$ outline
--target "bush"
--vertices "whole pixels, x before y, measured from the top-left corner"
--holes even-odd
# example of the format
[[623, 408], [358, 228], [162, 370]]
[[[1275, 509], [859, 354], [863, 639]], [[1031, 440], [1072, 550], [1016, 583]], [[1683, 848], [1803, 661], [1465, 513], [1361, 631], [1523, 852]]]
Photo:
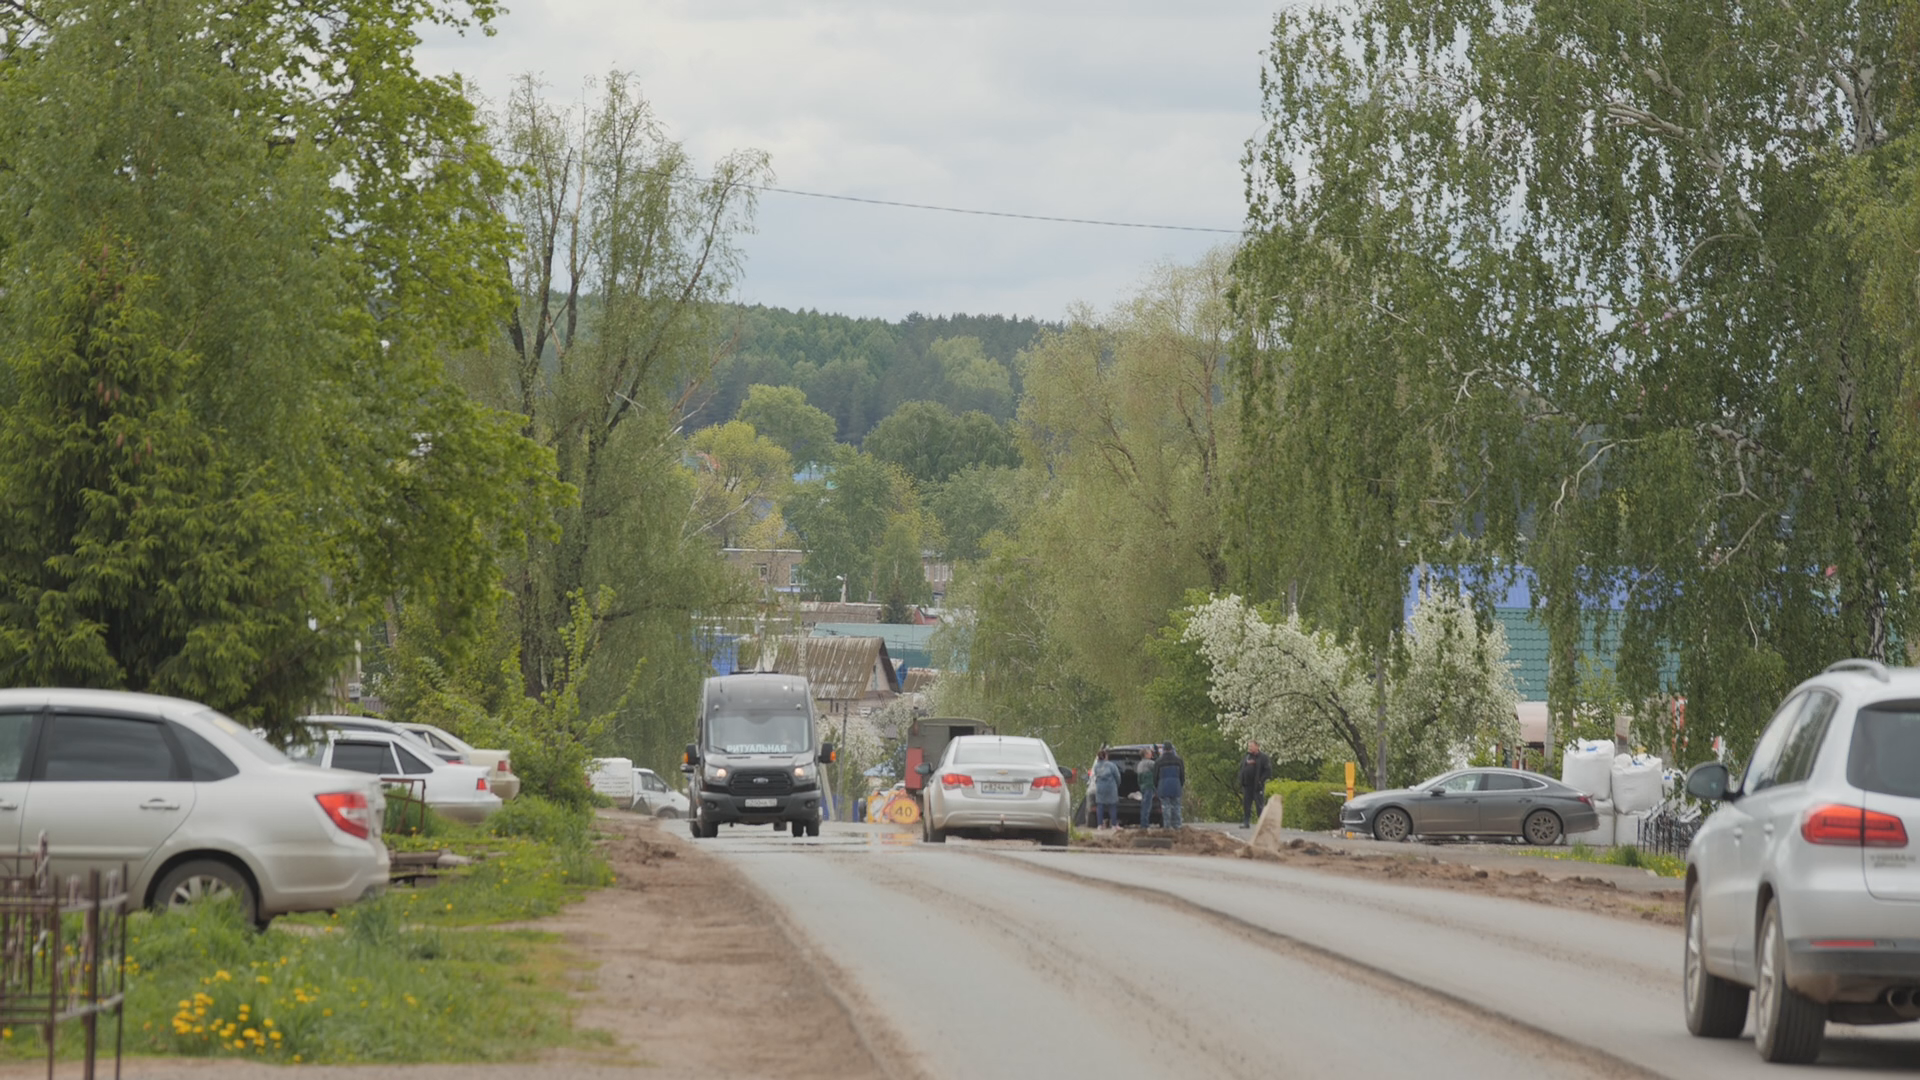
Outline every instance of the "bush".
[[487, 821], [487, 829], [493, 835], [503, 837], [521, 837], [561, 846], [583, 846], [587, 844], [592, 812], [585, 807], [560, 804], [534, 795], [523, 794], [507, 803]]
[[[1284, 827], [1306, 831], [1331, 831], [1339, 828], [1339, 811], [1345, 800], [1345, 789], [1323, 781], [1294, 781], [1274, 780], [1267, 785], [1268, 798], [1280, 798], [1283, 802], [1281, 823]], [[1366, 786], [1355, 786], [1356, 795], [1372, 791]]]

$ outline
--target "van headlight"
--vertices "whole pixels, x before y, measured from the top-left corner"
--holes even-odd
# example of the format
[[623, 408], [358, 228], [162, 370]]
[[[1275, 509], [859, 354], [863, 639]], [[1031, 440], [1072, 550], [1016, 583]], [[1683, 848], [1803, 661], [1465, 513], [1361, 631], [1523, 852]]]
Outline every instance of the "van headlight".
[[724, 788], [730, 771], [724, 766], [716, 766], [708, 765], [703, 768], [703, 780], [706, 784], [720, 788]]
[[792, 774], [796, 784], [809, 784], [817, 781], [817, 767], [813, 762], [793, 767]]

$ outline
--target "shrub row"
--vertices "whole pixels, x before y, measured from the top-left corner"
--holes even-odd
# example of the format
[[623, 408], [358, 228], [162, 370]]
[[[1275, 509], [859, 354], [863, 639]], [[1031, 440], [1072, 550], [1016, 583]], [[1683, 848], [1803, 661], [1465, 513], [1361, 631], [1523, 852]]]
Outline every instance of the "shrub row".
[[[1282, 799], [1282, 825], [1287, 828], [1309, 831], [1331, 831], [1339, 827], [1339, 811], [1346, 798], [1344, 786], [1322, 781], [1296, 781], [1274, 780], [1267, 785], [1268, 797]], [[1356, 794], [1368, 793], [1372, 788], [1356, 786]]]

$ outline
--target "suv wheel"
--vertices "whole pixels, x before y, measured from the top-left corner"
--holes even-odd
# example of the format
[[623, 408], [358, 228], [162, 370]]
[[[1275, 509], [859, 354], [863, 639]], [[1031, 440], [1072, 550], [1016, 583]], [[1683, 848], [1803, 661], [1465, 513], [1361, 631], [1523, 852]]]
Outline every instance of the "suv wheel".
[[1824, 1038], [1828, 1009], [1793, 990], [1787, 984], [1785, 970], [1787, 952], [1778, 899], [1769, 902], [1756, 944], [1759, 957], [1758, 984], [1755, 991], [1755, 1043], [1760, 1055], [1768, 1062], [1802, 1064], [1811, 1063], [1818, 1057]]
[[1685, 913], [1684, 999], [1688, 1031], [1697, 1037], [1729, 1039], [1740, 1037], [1746, 1022], [1750, 995], [1746, 988], [1712, 974], [1706, 967], [1703, 918], [1698, 887], [1688, 894]]

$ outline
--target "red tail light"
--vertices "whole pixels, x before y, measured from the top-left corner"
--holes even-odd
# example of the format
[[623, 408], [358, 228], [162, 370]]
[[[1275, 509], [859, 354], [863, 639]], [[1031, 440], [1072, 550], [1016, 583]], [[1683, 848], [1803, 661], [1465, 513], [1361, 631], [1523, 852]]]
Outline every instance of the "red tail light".
[[1061, 789], [1063, 780], [1057, 775], [1043, 775], [1034, 779], [1031, 786], [1036, 789]]
[[1908, 839], [1904, 824], [1899, 817], [1839, 804], [1828, 804], [1808, 811], [1802, 821], [1801, 832], [1804, 839], [1811, 844], [1847, 846], [1902, 848], [1907, 846]]
[[334, 825], [351, 836], [366, 838], [370, 836], [372, 817], [369, 803], [365, 794], [356, 792], [318, 794], [316, 799]]
[[1591, 796], [1584, 794], [1578, 795], [1578, 801], [1583, 804], [1589, 806], [1593, 806], [1593, 801]]
[[465, 762], [463, 757], [456, 756], [448, 760], [447, 764], [456, 765], [464, 765]]
[[496, 764], [496, 771], [505, 774], [511, 774], [510, 765], [508, 759], [502, 758]]
[[488, 790], [488, 784], [485, 776], [476, 778], [476, 791], [484, 792]]
[[950, 774], [942, 774], [941, 781], [943, 786], [947, 788], [971, 787], [975, 784], [971, 776], [963, 774]]

